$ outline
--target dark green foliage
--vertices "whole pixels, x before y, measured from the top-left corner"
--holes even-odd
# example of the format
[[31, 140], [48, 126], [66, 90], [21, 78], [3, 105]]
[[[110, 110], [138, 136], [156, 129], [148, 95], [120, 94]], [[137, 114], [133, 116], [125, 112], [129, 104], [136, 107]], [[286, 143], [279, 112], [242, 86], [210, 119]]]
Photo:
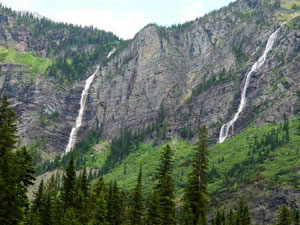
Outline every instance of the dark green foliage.
[[38, 191], [35, 193], [34, 194], [35, 198], [33, 202], [32, 212], [34, 212], [34, 213], [41, 209], [43, 206], [44, 190], [44, 185], [43, 180], [42, 180], [39, 185]]
[[292, 223], [292, 218], [290, 210], [288, 209], [286, 205], [282, 205], [278, 213], [278, 223], [276, 224], [281, 225], [291, 225]]
[[3, 96], [0, 104], [0, 224], [14, 225], [15, 224], [22, 220], [24, 207], [28, 207], [28, 202], [26, 194], [28, 185], [31, 185], [34, 179], [33, 175], [34, 171], [32, 165], [32, 159], [24, 146], [20, 150], [16, 148], [17, 139], [16, 135], [17, 129], [17, 117], [14, 111], [9, 108], [9, 104], [6, 96]]
[[78, 220], [79, 220], [81, 224], [87, 224], [89, 220], [89, 218], [88, 214], [86, 210], [88, 207], [89, 193], [90, 187], [89, 182], [87, 178], [86, 169], [84, 169], [82, 173], [79, 177], [77, 181], [76, 187], [75, 202], [75, 211], [78, 216]]
[[[73, 156], [71, 154], [71, 158], [68, 165], [65, 170], [65, 173], [63, 177], [62, 197], [62, 201], [64, 202], [64, 211], [66, 212], [68, 208], [75, 207], [75, 197], [76, 189], [75, 191], [76, 179], [76, 174], [74, 164]], [[71, 210], [70, 213], [72, 212]]]
[[140, 166], [140, 170], [138, 175], [137, 184], [133, 193], [130, 207], [129, 216], [129, 220], [131, 225], [140, 225], [144, 224], [144, 200], [142, 190], [142, 166]]
[[160, 225], [162, 224], [161, 215], [160, 205], [160, 201], [157, 191], [156, 193], [155, 189], [150, 198], [150, 201], [148, 206], [147, 217], [147, 224], [150, 225]]
[[105, 174], [109, 169], [113, 168], [116, 163], [124, 159], [129, 153], [129, 152], [133, 150], [136, 140], [135, 135], [133, 135], [131, 131], [127, 129], [123, 130], [125, 131], [121, 131], [121, 133], [119, 137], [113, 139], [110, 147], [110, 151], [111, 151], [109, 156], [105, 163], [105, 164], [101, 170], [101, 174]]
[[[113, 48], [117, 47], [122, 40], [120, 39], [112, 33], [99, 30], [91, 26], [89, 27], [83, 27], [75, 25], [62, 23], [57, 23], [45, 18], [39, 19], [34, 17], [34, 15], [28, 12], [24, 13], [14, 11], [1, 5], [0, 8], [0, 12], [13, 17], [16, 18], [18, 24], [29, 28], [32, 36], [30, 39], [31, 50], [37, 54], [40, 54], [41, 47], [46, 53], [46, 57], [54, 58], [54, 62], [48, 69], [48, 75], [57, 79], [64, 83], [71, 83], [76, 80], [84, 79], [86, 74], [96, 62], [106, 61], [106, 56]], [[86, 50], [92, 47], [92, 50]]]
[[294, 209], [293, 212], [293, 217], [294, 225], [300, 225], [300, 218], [299, 211], [296, 209]]
[[107, 218], [107, 206], [106, 193], [103, 191], [101, 191], [99, 195], [97, 197], [95, 203], [95, 207], [93, 210], [92, 218], [90, 222], [88, 223], [91, 225], [108, 225]]
[[204, 225], [207, 224], [206, 213], [207, 215], [208, 205], [207, 189], [208, 179], [208, 141], [207, 130], [205, 126], [201, 128], [199, 135], [199, 142], [195, 148], [195, 152], [193, 157], [192, 166], [192, 171], [189, 175], [188, 183], [185, 190], [184, 201], [185, 207], [184, 205], [184, 210], [188, 210], [191, 214], [191, 223], [195, 225], [199, 224], [199, 223]]
[[235, 225], [251, 225], [250, 214], [249, 216], [248, 205], [243, 201], [245, 200], [241, 199], [238, 205], [238, 209], [235, 216]]
[[242, 198], [238, 203], [235, 208], [235, 213], [231, 208], [228, 213], [226, 217], [225, 214], [224, 209], [222, 213], [219, 211], [217, 211], [217, 213], [215, 217], [214, 216], [211, 222], [212, 225], [251, 225], [251, 221], [247, 204]]
[[62, 156], [58, 156], [53, 160], [45, 161], [44, 163], [36, 165], [36, 175], [40, 175], [48, 171], [52, 171], [56, 169], [62, 169], [66, 167], [70, 160], [71, 156], [72, 155], [74, 162], [75, 168], [78, 169], [83, 169], [85, 165], [87, 159], [87, 155], [89, 151], [91, 151], [92, 147], [100, 141], [100, 136], [101, 132], [99, 130], [90, 131], [86, 138], [78, 143], [72, 151], [72, 153], [65, 154]]
[[174, 192], [174, 182], [172, 177], [173, 163], [173, 159], [172, 150], [169, 145], [166, 145], [166, 146], [163, 151], [161, 156], [159, 166], [157, 172], [157, 183], [155, 187], [159, 200], [160, 210], [160, 216], [162, 224], [167, 225], [172, 225], [176, 224], [175, 219], [175, 206], [174, 197], [175, 199]]
[[192, 129], [190, 128], [192, 127], [187, 126], [189, 127], [185, 127], [181, 129], [180, 134], [183, 140], [184, 138], [184, 140], [187, 139], [189, 140], [192, 139], [193, 136], [194, 138], [194, 133]]
[[109, 186], [108, 197], [108, 205], [107, 222], [108, 222], [113, 225], [118, 225], [122, 224], [122, 214], [125, 212], [122, 212], [122, 206], [119, 189], [117, 184], [116, 182], [114, 183], [111, 182]]

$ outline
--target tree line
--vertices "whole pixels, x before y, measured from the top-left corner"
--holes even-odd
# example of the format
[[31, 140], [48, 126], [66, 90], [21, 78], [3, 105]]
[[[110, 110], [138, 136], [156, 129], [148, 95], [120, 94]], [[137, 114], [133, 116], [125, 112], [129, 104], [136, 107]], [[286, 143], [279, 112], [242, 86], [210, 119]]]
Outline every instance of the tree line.
[[[191, 165], [192, 169], [188, 176], [188, 181], [185, 187], [183, 196], [179, 199], [175, 199], [173, 172], [174, 163], [172, 148], [166, 144], [161, 153], [156, 173], [156, 180], [150, 196], [145, 196], [143, 189], [143, 169], [141, 164], [139, 169], [135, 189], [129, 193], [119, 188], [117, 182], [110, 181], [106, 183], [101, 176], [93, 186], [89, 180], [85, 168], [77, 177], [74, 159], [71, 155], [62, 177], [58, 179], [53, 175], [45, 184], [42, 179], [37, 190], [34, 194], [34, 199], [30, 203], [26, 195], [28, 186], [33, 184], [34, 178], [34, 171], [31, 157], [25, 147], [20, 147], [16, 134], [17, 128], [17, 117], [13, 110], [9, 108], [9, 104], [6, 97], [3, 97], [0, 109], [0, 224], [11, 225], [15, 224], [30, 225], [132, 225], [204, 225], [208, 224], [217, 225], [251, 225], [251, 217], [247, 204], [243, 199], [238, 202], [236, 207], [227, 211], [218, 210], [216, 215], [208, 216], [209, 202], [207, 185], [209, 177], [208, 158], [208, 145], [209, 141], [206, 126], [200, 129], [198, 142], [195, 146]], [[282, 206], [278, 215], [278, 225], [284, 225], [299, 224], [299, 211], [291, 212], [286, 206]]]

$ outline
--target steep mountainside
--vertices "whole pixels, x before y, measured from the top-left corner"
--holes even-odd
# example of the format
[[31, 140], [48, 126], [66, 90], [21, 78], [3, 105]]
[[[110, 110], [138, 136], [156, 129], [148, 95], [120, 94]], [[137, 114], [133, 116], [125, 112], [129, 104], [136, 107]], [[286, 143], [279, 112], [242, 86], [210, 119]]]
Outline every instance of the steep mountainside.
[[[7, 94], [20, 118], [20, 133], [24, 143], [31, 143], [36, 147], [50, 154], [62, 153], [67, 143], [67, 139], [76, 117], [79, 107], [79, 100], [84, 81], [97, 65], [102, 65], [92, 84], [89, 95], [82, 133], [91, 130], [101, 130], [103, 138], [111, 139], [119, 134], [122, 129], [128, 128], [135, 132], [153, 126], [154, 121], [159, 120], [159, 129], [150, 129], [153, 135], [171, 138], [178, 137], [185, 129], [195, 133], [200, 125], [207, 125], [211, 135], [216, 143], [222, 123], [230, 120], [237, 107], [240, 99], [240, 92], [245, 81], [246, 74], [254, 63], [262, 54], [270, 34], [284, 21], [291, 20], [279, 33], [274, 46], [261, 70], [254, 74], [248, 90], [248, 104], [235, 125], [234, 133], [241, 131], [255, 118], [257, 124], [281, 121], [284, 113], [290, 117], [297, 111], [296, 96], [299, 66], [296, 62], [299, 58], [299, 40], [298, 19], [290, 20], [297, 15], [297, 10], [288, 10], [279, 6], [278, 1], [251, 0], [240, 0], [220, 10], [209, 14], [192, 22], [167, 28], [150, 24], [137, 34], [132, 41], [121, 42], [112, 34], [90, 28], [82, 28], [70, 25], [54, 23], [46, 19], [37, 19], [29, 14], [21, 15], [2, 7], [1, 14], [1, 45], [9, 50], [14, 49], [21, 53], [17, 56], [23, 58], [22, 52], [32, 51], [33, 56], [49, 60], [44, 68], [37, 69], [29, 63], [15, 60], [2, 50], [3, 54], [1, 65], [1, 91]], [[107, 59], [105, 58], [113, 47], [117, 48], [116, 52]]]
[[24, 143], [44, 152], [43, 158], [63, 152], [67, 144], [70, 131], [75, 122], [78, 111], [81, 92], [85, 80], [95, 69], [95, 65], [100, 64], [105, 61], [108, 53], [121, 42], [115, 35], [89, 27], [83, 28], [76, 26], [53, 22], [45, 18], [38, 19], [30, 14], [18, 13], [4, 7], [0, 7], [0, 51], [1, 55], [0, 64], [0, 93], [5, 93], [9, 98], [19, 117], [19, 133]]
[[240, 94], [247, 72], [263, 53], [270, 35], [275, 31], [283, 21], [290, 20], [280, 31], [272, 50], [268, 55], [265, 63], [259, 71], [253, 75], [247, 94], [248, 98], [248, 103], [240, 118], [235, 125], [234, 133], [241, 131], [255, 118], [255, 123], [259, 124], [282, 121], [284, 113], [290, 118], [298, 110], [296, 93], [299, 88], [299, 64], [294, 62], [299, 61], [299, 19], [289, 20], [296, 11], [289, 11], [278, 7], [275, 1], [253, 1], [239, 0], [228, 7], [187, 24], [167, 28], [149, 25], [139, 32], [126, 48], [111, 57], [107, 65], [103, 67], [93, 83], [90, 93], [87, 121], [87, 127], [97, 127], [102, 129], [103, 138], [111, 138], [118, 134], [122, 128], [129, 128], [135, 131], [150, 125], [159, 114], [163, 105], [164, 116], [162, 122], [167, 128], [166, 133], [167, 137], [172, 138], [178, 136], [184, 127], [189, 127], [192, 131], [205, 124], [209, 129], [210, 133], [216, 142], [222, 124], [230, 119], [237, 108], [240, 98]]

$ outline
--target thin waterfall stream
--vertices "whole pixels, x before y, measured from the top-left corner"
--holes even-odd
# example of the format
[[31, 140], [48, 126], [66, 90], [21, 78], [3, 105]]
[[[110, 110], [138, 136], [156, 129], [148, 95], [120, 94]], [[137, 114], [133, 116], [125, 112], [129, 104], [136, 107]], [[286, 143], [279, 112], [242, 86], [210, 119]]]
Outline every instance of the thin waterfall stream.
[[236, 122], [239, 117], [240, 113], [242, 112], [245, 107], [247, 100], [247, 89], [250, 83], [250, 81], [252, 74], [262, 67], [266, 60], [266, 58], [271, 49], [272, 49], [278, 33], [282, 27], [285, 23], [284, 23], [273, 33], [272, 33], [268, 40], [265, 50], [263, 54], [256, 63], [252, 66], [251, 70], [247, 74], [241, 97], [241, 100], [237, 111], [232, 120], [222, 126], [220, 132], [219, 139], [219, 143], [223, 142], [228, 138], [229, 134], [229, 130], [232, 129], [232, 133], [234, 128], [234, 123]]
[[80, 108], [76, 121], [75, 127], [72, 128], [69, 139], [68, 144], [65, 150], [65, 154], [66, 153], [70, 152], [73, 148], [75, 144], [77, 136], [78, 131], [82, 124], [83, 117], [86, 103], [87, 98], [88, 94], [91, 84], [93, 81], [95, 76], [99, 69], [99, 67], [98, 65], [94, 73], [86, 80], [84, 89], [83, 90], [81, 96], [80, 104]]

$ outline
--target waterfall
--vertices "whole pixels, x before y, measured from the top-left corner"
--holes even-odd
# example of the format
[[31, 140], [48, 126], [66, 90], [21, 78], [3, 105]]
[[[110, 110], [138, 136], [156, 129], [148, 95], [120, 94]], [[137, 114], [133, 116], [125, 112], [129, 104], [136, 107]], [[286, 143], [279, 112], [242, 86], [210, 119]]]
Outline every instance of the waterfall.
[[68, 144], [65, 150], [65, 154], [66, 153], [70, 152], [73, 148], [74, 147], [78, 131], [82, 124], [82, 121], [86, 103], [87, 98], [90, 86], [95, 76], [99, 69], [99, 67], [98, 65], [94, 73], [86, 80], [84, 89], [83, 90], [81, 96], [80, 105], [80, 109], [78, 115], [76, 119], [76, 123], [75, 127], [72, 128], [69, 139]]
[[109, 54], [107, 56], [107, 60], [116, 50], [114, 47], [114, 50], [113, 48], [111, 52], [109, 52]]
[[265, 50], [263, 54], [259, 59], [252, 67], [250, 71], [248, 73], [246, 77], [246, 80], [244, 85], [238, 110], [231, 121], [223, 125], [220, 131], [219, 139], [219, 143], [221, 143], [225, 141], [228, 137], [230, 128], [234, 129], [234, 124], [237, 120], [238, 119], [240, 114], [243, 110], [246, 104], [247, 100], [246, 95], [247, 89], [249, 85], [252, 74], [262, 67], [265, 61], [268, 53], [269, 53], [273, 46], [276, 39], [278, 33], [281, 28], [285, 23], [283, 23], [275, 32], [271, 34], [267, 43]]

